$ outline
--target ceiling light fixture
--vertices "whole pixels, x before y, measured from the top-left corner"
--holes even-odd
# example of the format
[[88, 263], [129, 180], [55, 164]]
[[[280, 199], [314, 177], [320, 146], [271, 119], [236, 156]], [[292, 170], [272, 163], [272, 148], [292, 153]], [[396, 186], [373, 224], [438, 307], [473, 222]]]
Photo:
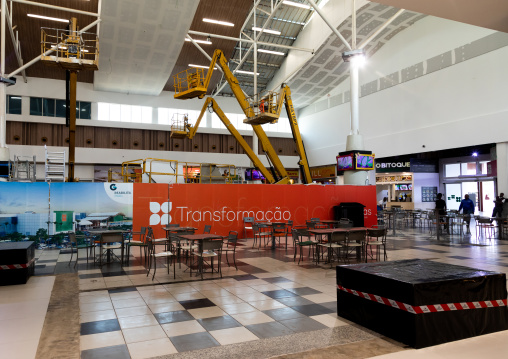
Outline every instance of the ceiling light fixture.
[[[209, 67], [210, 66], [198, 65], [192, 64], [188, 64], [189, 67], [202, 68], [208, 69]], [[214, 69], [218, 69], [215, 65]]]
[[69, 23], [69, 20], [65, 19], [50, 17], [43, 16], [41, 15], [31, 14], [27, 14], [28, 17], [32, 17], [37, 18], [54, 21]]
[[304, 4], [291, 1], [287, 0], [284, 0], [283, 3], [284, 4], [288, 5], [302, 8], [306, 9], [310, 9], [310, 5], [306, 5]]
[[284, 56], [285, 54], [286, 53], [275, 51], [263, 49], [259, 49], [256, 51], [264, 53], [277, 55]]
[[347, 51], [342, 53], [342, 57], [344, 62], [350, 62], [352, 65], [357, 66], [362, 66], [366, 61], [365, 53], [364, 53], [363, 49], [357, 49], [355, 50]]
[[[210, 45], [213, 43], [209, 40], [198, 40], [194, 39], [195, 42], [198, 43], [203, 44]], [[185, 42], [186, 41], [190, 42], [191, 40], [187, 38], [185, 38]]]
[[281, 35], [281, 32], [279, 31], [267, 29], [263, 29], [258, 27], [252, 27], [252, 30], [257, 31], [261, 31], [263, 32], [272, 34], [277, 35]]
[[[236, 73], [244, 74], [253, 75], [254, 75], [254, 72], [239, 70], [237, 70]], [[260, 74], [261, 73], [257, 73], [258, 77]]]
[[205, 18], [203, 18], [203, 22], [213, 23], [226, 26], [229, 26], [233, 27], [234, 25], [234, 24], [229, 22], [216, 20]]

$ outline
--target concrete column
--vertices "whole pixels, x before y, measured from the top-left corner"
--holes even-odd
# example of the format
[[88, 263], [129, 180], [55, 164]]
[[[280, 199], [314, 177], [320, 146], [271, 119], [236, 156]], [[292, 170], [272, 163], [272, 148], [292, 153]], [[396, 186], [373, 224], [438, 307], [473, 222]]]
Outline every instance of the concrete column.
[[504, 193], [506, 197], [508, 193], [508, 142], [505, 142], [496, 144], [497, 164], [497, 189], [498, 193]]

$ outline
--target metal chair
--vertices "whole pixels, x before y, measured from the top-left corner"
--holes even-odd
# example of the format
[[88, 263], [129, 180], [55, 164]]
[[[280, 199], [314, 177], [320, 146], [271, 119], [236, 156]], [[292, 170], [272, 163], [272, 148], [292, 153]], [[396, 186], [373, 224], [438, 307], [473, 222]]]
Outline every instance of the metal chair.
[[107, 258], [109, 262], [111, 256], [118, 258], [114, 253], [114, 249], [121, 249], [122, 253], [121, 254], [121, 258], [120, 263], [123, 263], [123, 233], [119, 232], [112, 232], [110, 233], [106, 232], [101, 234], [99, 242], [99, 264], [102, 268], [102, 261], [104, 254]]
[[376, 258], [379, 262], [380, 258], [381, 248], [382, 246], [384, 255], [383, 256], [385, 262], [387, 259], [386, 247], [387, 235], [387, 228], [372, 228], [367, 230], [367, 236], [365, 244], [365, 262], [367, 262], [368, 250], [370, 247], [370, 253], [371, 259], [373, 259], [372, 248], [375, 247], [377, 248], [376, 254]]
[[[360, 260], [363, 256], [364, 247], [366, 238], [366, 231], [347, 231], [347, 237], [345, 242], [344, 259], [349, 262], [349, 256], [354, 250], [356, 253], [356, 258]], [[360, 253], [357, 252], [360, 251]]]
[[243, 224], [244, 238], [247, 238], [246, 235], [247, 230], [252, 230], [253, 232], [253, 225], [255, 220], [254, 217], [244, 217], [243, 220]]
[[338, 262], [340, 259], [341, 255], [341, 249], [344, 245], [340, 244], [345, 242], [347, 236], [347, 232], [335, 232], [331, 233], [330, 240], [326, 243], [318, 243], [316, 248], [317, 252], [317, 263], [319, 263], [319, 248], [323, 249], [327, 249], [328, 260], [330, 264], [330, 269], [332, 266], [332, 260], [335, 253]]
[[271, 239], [272, 232], [270, 227], [268, 225], [262, 224], [253, 223], [253, 232], [254, 234], [253, 249], [255, 245], [259, 240], [258, 249], [261, 247], [261, 243], [265, 242], [264, 243], [266, 247], [266, 242]]
[[205, 225], [204, 229], [203, 234], [209, 234], [211, 230], [211, 225]]
[[[74, 251], [73, 249], [75, 248], [76, 250], [76, 261], [74, 266], [75, 268], [79, 259], [79, 249], [86, 249], [87, 251], [87, 264], [89, 259], [89, 254], [91, 254], [91, 249], [96, 247], [94, 245], [89, 242], [91, 241], [85, 241], [87, 240], [86, 236], [78, 236], [74, 233], [68, 233], [71, 251], [71, 257], [68, 263], [69, 267], [72, 260]], [[84, 243], [82, 244], [78, 244], [78, 239], [84, 239]], [[88, 252], [88, 249], [90, 249], [90, 252]], [[73, 246], [74, 243], [74, 247]]]
[[[142, 255], [142, 249], [144, 249], [145, 257], [145, 264], [147, 261], [147, 249], [148, 245], [145, 242], [146, 235], [147, 231], [147, 227], [141, 227], [140, 231], [138, 232], [133, 232], [131, 233], [131, 237], [129, 241], [125, 243], [126, 247], [126, 259], [127, 263], [130, 257], [130, 251], [131, 247], [139, 247], [140, 251], [140, 258]], [[134, 237], [138, 237], [135, 241]]]
[[[223, 242], [222, 238], [218, 240], [203, 240], [200, 244], [197, 252], [193, 250], [192, 255], [198, 257], [199, 261], [199, 269], [202, 280], [203, 278], [204, 268], [206, 264], [211, 268], [211, 273], [219, 273], [222, 279], [221, 261]], [[213, 266], [213, 259], [217, 257], [217, 270], [214, 271]], [[192, 266], [190, 266], [190, 273], [192, 277]], [[209, 264], [206, 260], [210, 260]]]
[[277, 240], [278, 240], [280, 246], [280, 240], [283, 236], [285, 239], [285, 247], [287, 250], [287, 237], [286, 224], [284, 223], [273, 223], [272, 226], [272, 236]]
[[236, 231], [230, 231], [226, 240], [223, 244], [222, 250], [225, 254], [227, 264], [228, 264], [229, 267], [230, 265], [228, 258], [228, 253], [232, 253], [233, 255], [233, 263], [237, 271], [238, 269], [236, 263], [236, 249], [238, 242], [238, 232]]
[[[153, 262], [154, 269], [152, 279], [153, 281], [155, 276], [157, 267], [157, 258], [166, 258], [166, 264], [168, 273], [169, 275], [170, 259], [176, 257], [174, 253], [170, 251], [165, 251], [157, 253], [156, 250], [156, 244], [153, 240], [153, 232], [149, 226], [150, 229], [146, 238], [147, 243], [148, 247], [148, 253], [149, 263], [147, 275], [148, 276], [151, 270], [152, 264]], [[172, 261], [173, 265], [174, 279], [176, 279], [176, 258]]]
[[[292, 234], [294, 245], [294, 261], [296, 261], [296, 256], [299, 247], [300, 249], [300, 253], [298, 265], [303, 258], [303, 247], [309, 247], [309, 258], [311, 255], [311, 250], [313, 256], [315, 255], [316, 251], [315, 252], [316, 242], [310, 240], [310, 235], [306, 229], [293, 229]], [[307, 236], [308, 240], [304, 241], [303, 238]]]

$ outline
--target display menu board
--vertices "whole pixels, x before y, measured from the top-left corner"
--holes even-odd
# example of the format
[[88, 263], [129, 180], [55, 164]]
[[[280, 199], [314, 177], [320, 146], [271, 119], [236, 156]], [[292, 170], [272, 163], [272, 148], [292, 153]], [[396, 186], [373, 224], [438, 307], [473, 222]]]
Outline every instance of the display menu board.
[[438, 188], [436, 187], [422, 187], [422, 202], [435, 202], [437, 198]]

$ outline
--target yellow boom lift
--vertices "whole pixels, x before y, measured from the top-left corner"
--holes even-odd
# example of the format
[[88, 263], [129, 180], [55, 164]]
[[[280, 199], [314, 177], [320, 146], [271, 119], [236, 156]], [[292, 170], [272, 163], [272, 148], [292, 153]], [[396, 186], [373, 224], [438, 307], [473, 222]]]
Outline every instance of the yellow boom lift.
[[200, 114], [192, 128], [185, 118], [183, 123], [172, 123], [171, 136], [177, 138], [182, 138], [186, 137], [190, 139], [194, 137], [202, 119], [207, 109], [211, 108], [214, 111], [224, 124], [228, 130], [238, 142], [254, 165], [263, 175], [270, 184], [276, 183], [279, 184], [288, 182], [284, 179], [277, 182], [272, 174], [263, 164], [242, 136], [229, 120], [217, 103], [212, 97], [208, 97], [205, 102]]
[[205, 77], [203, 68], [192, 68], [179, 73], [174, 77], [175, 99], [204, 98], [216, 63], [222, 69], [223, 73], [246, 117], [244, 122], [252, 125], [254, 131], [261, 142], [262, 147], [282, 180], [276, 183], [289, 183], [289, 177], [279, 158], [261, 125], [267, 123], [277, 123], [284, 102], [287, 114], [290, 121], [292, 132], [300, 159], [299, 163], [304, 183], [311, 183], [312, 181], [309, 168], [294, 109], [291, 98], [290, 87], [283, 85], [279, 94], [271, 92], [260, 99], [256, 96], [250, 99], [243, 92], [237, 79], [228, 67], [226, 58], [221, 50], [216, 49]]

